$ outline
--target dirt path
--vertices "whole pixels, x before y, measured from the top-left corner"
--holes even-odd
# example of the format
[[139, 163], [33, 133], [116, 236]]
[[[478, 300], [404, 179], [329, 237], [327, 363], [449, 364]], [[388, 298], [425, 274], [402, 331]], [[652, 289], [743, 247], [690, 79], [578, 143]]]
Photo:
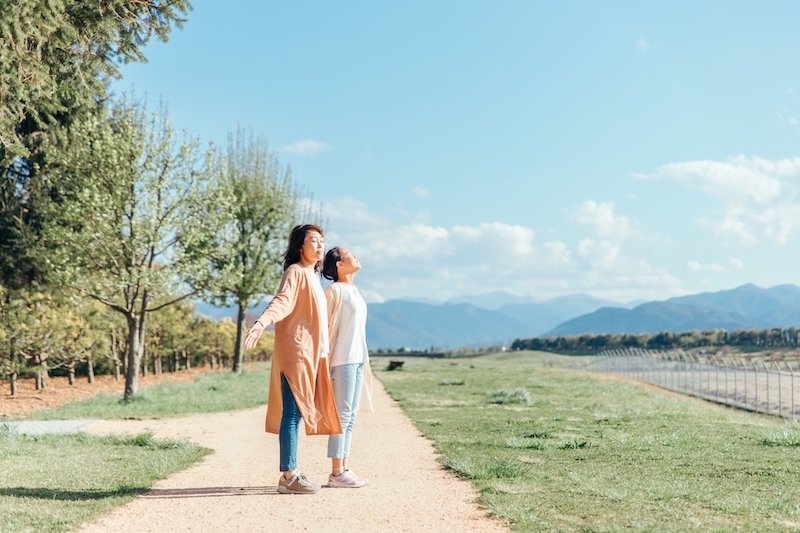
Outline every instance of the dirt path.
[[[159, 438], [184, 438], [213, 449], [214, 453], [193, 467], [157, 484], [152, 491], [82, 529], [84, 533], [111, 532], [279, 532], [312, 531], [404, 532], [408, 531], [493, 532], [508, 531], [504, 522], [490, 518], [473, 503], [477, 494], [469, 484], [443, 471], [436, 461], [432, 445], [422, 437], [377, 381], [374, 413], [359, 413], [353, 442], [351, 468], [371, 482], [362, 489], [322, 489], [318, 494], [309, 496], [280, 495], [275, 492], [278, 479], [278, 436], [263, 433], [264, 408], [153, 421], [110, 421], [96, 424], [87, 429], [94, 433], [111, 433], [152, 431]], [[299, 468], [313, 481], [326, 482], [330, 467], [326, 454], [327, 438], [302, 436], [299, 448]]]

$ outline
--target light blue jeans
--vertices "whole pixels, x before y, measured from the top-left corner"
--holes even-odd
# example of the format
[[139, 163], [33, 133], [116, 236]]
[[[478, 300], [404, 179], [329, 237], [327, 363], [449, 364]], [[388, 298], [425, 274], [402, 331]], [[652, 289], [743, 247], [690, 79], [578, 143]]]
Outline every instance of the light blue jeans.
[[355, 420], [361, 393], [364, 376], [364, 363], [353, 364], [338, 365], [331, 368], [331, 382], [336, 405], [342, 428], [342, 434], [330, 436], [328, 442], [328, 458], [349, 458], [350, 447]]

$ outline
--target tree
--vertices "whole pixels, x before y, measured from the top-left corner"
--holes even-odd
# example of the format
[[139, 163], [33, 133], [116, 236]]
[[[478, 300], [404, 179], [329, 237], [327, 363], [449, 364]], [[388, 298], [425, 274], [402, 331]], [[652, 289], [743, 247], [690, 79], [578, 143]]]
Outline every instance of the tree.
[[44, 128], [55, 123], [65, 124], [65, 118], [72, 112], [105, 97], [107, 77], [119, 77], [118, 64], [147, 60], [141, 50], [152, 37], [166, 42], [173, 26], [181, 27], [191, 6], [188, 0], [16, 0], [0, 2], [0, 168], [8, 168], [18, 156], [26, 157]]
[[216, 283], [226, 281], [227, 269], [215, 267], [228, 252], [224, 230], [230, 227], [231, 195], [224, 185], [213, 178], [213, 150], [201, 152], [198, 140], [185, 137], [180, 141], [169, 124], [164, 107], [149, 115], [145, 106], [122, 100], [72, 125], [60, 142], [48, 147], [46, 170], [50, 178], [59, 183], [59, 200], [52, 202], [46, 234], [52, 250], [50, 257], [56, 281], [104, 304], [124, 317], [127, 327], [127, 360], [125, 376], [125, 399], [138, 393], [138, 374], [144, 347], [147, 315], [210, 288]]
[[235, 134], [229, 134], [227, 152], [220, 159], [218, 180], [230, 189], [235, 197], [233, 231], [235, 241], [233, 253], [221, 259], [216, 266], [222, 271], [231, 271], [236, 274], [228, 279], [232, 281], [207, 296], [217, 305], [238, 305], [236, 325], [237, 329], [232, 372], [241, 373], [241, 366], [247, 309], [275, 290], [282, 274], [283, 253], [291, 227], [303, 216], [316, 217], [310, 210], [310, 198], [293, 183], [290, 168], [282, 166], [264, 139], [245, 132], [240, 127]]

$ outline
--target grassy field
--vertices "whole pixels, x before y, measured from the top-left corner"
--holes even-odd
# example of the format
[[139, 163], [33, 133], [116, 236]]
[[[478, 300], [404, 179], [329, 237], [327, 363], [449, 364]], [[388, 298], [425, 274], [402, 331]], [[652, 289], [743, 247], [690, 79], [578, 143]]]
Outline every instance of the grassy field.
[[150, 435], [144, 434], [134, 437], [101, 437], [84, 434], [50, 435], [31, 437], [19, 435], [0, 429], [0, 529], [3, 533], [67, 531], [133, 499], [137, 495], [147, 491], [154, 482], [191, 465], [210, 451], [184, 442], [154, 440]]
[[100, 394], [84, 400], [71, 402], [55, 409], [45, 409], [34, 411], [25, 418], [37, 420], [72, 419], [80, 418], [123, 419], [155, 418], [196, 413], [214, 412], [254, 407], [266, 404], [269, 381], [269, 364], [259, 363], [253, 365], [251, 370], [238, 375], [229, 372], [200, 375], [194, 383], [162, 383], [145, 389], [131, 401], [122, 401], [121, 397], [107, 394]]
[[731, 409], [615, 378], [567, 369], [577, 358], [530, 352], [515, 352], [461, 360], [406, 359], [402, 369], [388, 372], [384, 361], [374, 358], [376, 374], [425, 436], [434, 441], [445, 467], [472, 481], [481, 493], [480, 502], [519, 531], [611, 532], [616, 531], [786, 531], [800, 528], [800, 425]]

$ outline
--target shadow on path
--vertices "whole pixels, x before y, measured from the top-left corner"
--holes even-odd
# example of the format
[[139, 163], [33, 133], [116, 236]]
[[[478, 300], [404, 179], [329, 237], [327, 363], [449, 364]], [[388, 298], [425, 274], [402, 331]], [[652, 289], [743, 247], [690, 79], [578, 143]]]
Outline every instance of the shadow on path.
[[150, 499], [164, 499], [187, 498], [213, 497], [232, 496], [276, 495], [277, 495], [277, 486], [262, 486], [258, 487], [212, 487], [196, 488], [174, 489], [154, 489], [142, 494], [141, 498]]

